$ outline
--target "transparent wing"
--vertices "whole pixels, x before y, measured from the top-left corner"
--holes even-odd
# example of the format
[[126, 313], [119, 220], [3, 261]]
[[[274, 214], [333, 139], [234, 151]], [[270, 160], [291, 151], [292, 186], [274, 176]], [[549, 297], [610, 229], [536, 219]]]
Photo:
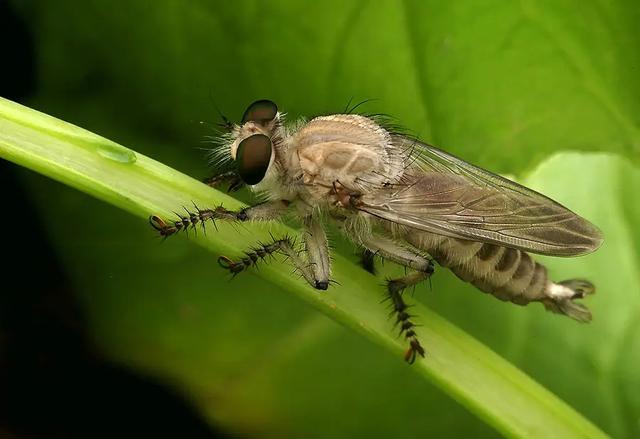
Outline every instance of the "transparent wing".
[[541, 254], [557, 256], [574, 256], [592, 252], [602, 244], [601, 232], [592, 224], [558, 203], [534, 191], [509, 180], [472, 165], [439, 149], [403, 136], [395, 136], [394, 141], [399, 147], [411, 149], [411, 156], [415, 158], [415, 163], [407, 171], [401, 184], [393, 185], [362, 197], [359, 209], [380, 218], [417, 229], [447, 236], [501, 245]]

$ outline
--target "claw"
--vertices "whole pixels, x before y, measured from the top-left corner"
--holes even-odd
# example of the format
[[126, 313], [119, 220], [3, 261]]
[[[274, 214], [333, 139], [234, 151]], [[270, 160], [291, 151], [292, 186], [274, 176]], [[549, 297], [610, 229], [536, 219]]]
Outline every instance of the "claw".
[[149, 223], [155, 230], [159, 232], [161, 236], [165, 238], [179, 231], [179, 227], [175, 225], [170, 225], [166, 223], [163, 219], [155, 215], [149, 216]]
[[405, 361], [410, 364], [414, 364], [417, 354], [424, 358], [425, 354], [424, 348], [422, 347], [417, 339], [413, 338], [410, 342], [410, 346], [405, 353], [404, 357]]
[[219, 265], [223, 268], [230, 270], [234, 263], [232, 260], [225, 256], [219, 256], [218, 261]]
[[404, 357], [405, 361], [410, 364], [413, 364], [415, 360], [416, 354], [414, 350], [411, 347], [405, 352]]
[[218, 262], [221, 267], [226, 269], [235, 275], [241, 272], [245, 269], [246, 265], [242, 263], [238, 263], [233, 261], [225, 256], [221, 256], [218, 258]]
[[151, 215], [149, 218], [149, 222], [152, 227], [158, 231], [160, 231], [164, 230], [167, 226], [166, 222], [162, 219], [159, 217], [155, 215]]

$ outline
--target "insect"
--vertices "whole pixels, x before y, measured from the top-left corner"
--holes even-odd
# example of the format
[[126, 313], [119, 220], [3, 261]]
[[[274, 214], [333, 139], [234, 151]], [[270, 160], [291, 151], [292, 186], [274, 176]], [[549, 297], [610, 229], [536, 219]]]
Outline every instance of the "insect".
[[593, 293], [596, 289], [589, 281], [577, 279], [555, 282], [548, 278], [547, 269], [531, 257], [529, 253], [557, 256], [576, 256], [592, 252], [602, 244], [601, 233], [594, 225], [546, 196], [466, 162], [446, 152], [399, 132], [382, 117], [348, 113], [322, 116], [289, 124], [273, 102], [259, 99], [247, 108], [239, 125], [225, 120], [226, 131], [211, 154], [221, 171], [208, 182], [214, 186], [226, 181], [232, 190], [245, 185], [263, 198], [263, 202], [238, 211], [230, 211], [221, 206], [210, 209], [196, 209], [175, 221], [167, 221], [155, 215], [150, 217], [151, 224], [164, 238], [208, 221], [222, 220], [243, 222], [275, 220], [290, 212], [302, 218], [304, 250], [300, 253], [289, 237], [279, 238], [250, 250], [236, 261], [221, 255], [219, 264], [234, 274], [244, 271], [266, 256], [277, 252], [287, 256], [308, 284], [319, 290], [327, 290], [331, 279], [331, 258], [325, 230], [326, 222], [334, 222], [345, 236], [364, 251], [365, 265], [371, 268], [371, 255], [379, 255], [412, 270], [404, 276], [387, 281], [386, 292], [401, 332], [408, 344], [404, 357], [410, 363], [426, 353], [414, 330], [415, 324], [403, 296], [403, 291], [433, 276], [435, 263], [452, 271], [457, 277], [502, 300], [522, 305], [540, 301], [547, 310], [584, 322], [591, 320], [589, 309], [574, 301]]

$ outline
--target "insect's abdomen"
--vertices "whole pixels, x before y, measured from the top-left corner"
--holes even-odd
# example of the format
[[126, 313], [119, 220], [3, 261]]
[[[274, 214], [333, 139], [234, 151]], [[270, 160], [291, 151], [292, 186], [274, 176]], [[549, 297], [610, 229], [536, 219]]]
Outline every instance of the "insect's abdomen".
[[504, 301], [510, 301], [519, 305], [526, 305], [533, 301], [541, 301], [549, 310], [567, 315], [578, 320], [585, 321], [590, 318], [590, 312], [583, 306], [570, 301], [593, 292], [593, 286], [587, 282], [575, 280], [555, 283], [548, 279], [546, 267], [537, 262], [526, 252], [516, 249], [489, 244], [446, 237], [414, 230], [406, 236], [407, 241], [430, 254], [440, 265], [449, 269], [459, 278], [472, 284], [482, 291], [491, 294]]
[[540, 298], [547, 281], [547, 272], [545, 267], [536, 262], [526, 253], [516, 249], [444, 237], [436, 240], [436, 245], [426, 250], [440, 265], [449, 269], [461, 279], [472, 284], [484, 292], [495, 295], [499, 299], [523, 305]]

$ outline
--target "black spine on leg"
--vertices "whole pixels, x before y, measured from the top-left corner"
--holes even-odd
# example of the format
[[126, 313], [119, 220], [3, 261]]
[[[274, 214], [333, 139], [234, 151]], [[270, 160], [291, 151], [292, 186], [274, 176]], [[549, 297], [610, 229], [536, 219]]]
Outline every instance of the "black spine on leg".
[[411, 319], [412, 317], [407, 311], [408, 307], [402, 296], [403, 291], [408, 287], [415, 285], [427, 278], [433, 273], [433, 267], [430, 263], [426, 270], [414, 272], [401, 278], [388, 280], [387, 285], [387, 290], [388, 298], [392, 305], [393, 311], [396, 315], [396, 325], [400, 327], [400, 335], [404, 335], [405, 339], [409, 341], [409, 347], [405, 353], [404, 358], [409, 364], [413, 363], [418, 355], [424, 358], [425, 352], [418, 339], [414, 329], [416, 325]]
[[165, 220], [158, 216], [152, 215], [149, 219], [150, 225], [164, 238], [168, 237], [182, 231], [187, 231], [196, 227], [200, 223], [203, 228], [206, 221], [211, 221], [215, 223], [216, 219], [243, 221], [247, 221], [248, 218], [244, 210], [237, 212], [230, 211], [221, 206], [219, 206], [214, 209], [201, 209], [194, 205], [196, 211], [191, 211], [185, 208], [186, 215], [176, 214], [179, 219], [172, 221]]

